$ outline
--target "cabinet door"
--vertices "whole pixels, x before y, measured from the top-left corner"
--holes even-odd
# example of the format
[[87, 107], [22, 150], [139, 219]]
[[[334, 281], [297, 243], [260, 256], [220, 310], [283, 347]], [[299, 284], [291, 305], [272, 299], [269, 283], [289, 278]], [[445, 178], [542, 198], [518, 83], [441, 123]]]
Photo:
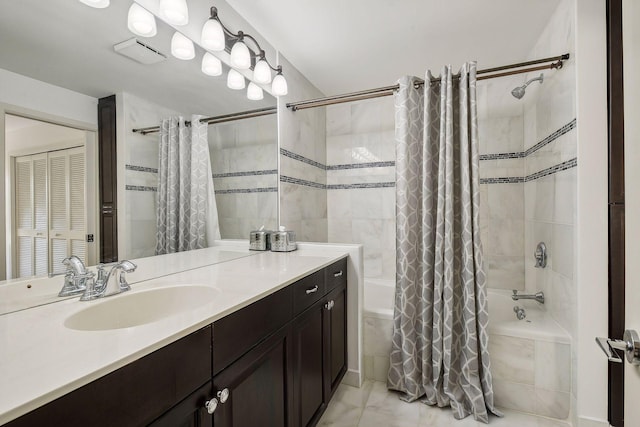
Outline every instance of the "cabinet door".
[[325, 304], [324, 298], [299, 316], [293, 321], [292, 330], [294, 350], [293, 373], [294, 371], [295, 426], [301, 426], [313, 425], [323, 410], [324, 395], [323, 384], [323, 362], [324, 336], [323, 331]]
[[327, 403], [339, 384], [346, 371], [347, 359], [347, 350], [346, 315], [347, 311], [346, 302], [346, 286], [343, 284], [327, 295], [326, 299], [327, 303], [325, 307], [326, 311], [324, 328], [326, 332], [325, 340], [326, 346], [324, 354], [325, 362], [325, 370], [326, 374], [324, 379], [325, 401]]
[[220, 403], [214, 413], [214, 427], [241, 427], [258, 426], [281, 427], [289, 426], [290, 405], [287, 392], [291, 387], [287, 367], [288, 354], [290, 350], [289, 339], [289, 327], [286, 326], [258, 345], [214, 377], [214, 394], [225, 389], [229, 391], [229, 396], [225, 403]]
[[212, 381], [209, 382], [175, 406], [151, 424], [150, 427], [213, 427], [213, 418], [208, 413], [205, 407], [205, 402], [213, 396]]

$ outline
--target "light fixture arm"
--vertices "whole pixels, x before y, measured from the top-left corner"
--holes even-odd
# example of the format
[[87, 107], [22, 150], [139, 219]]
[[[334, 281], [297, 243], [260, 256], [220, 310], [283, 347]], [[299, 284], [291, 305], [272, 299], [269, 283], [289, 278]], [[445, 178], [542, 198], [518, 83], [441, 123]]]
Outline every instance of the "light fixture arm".
[[249, 34], [239, 31], [235, 33], [225, 26], [220, 19], [218, 15], [217, 7], [213, 6], [210, 9], [210, 19], [216, 20], [221, 26], [225, 34], [229, 36], [230, 38], [242, 41], [245, 39], [250, 39], [255, 45], [259, 54], [253, 54], [252, 58], [259, 58], [265, 61], [270, 68], [280, 74], [282, 73], [282, 67], [280, 66], [274, 67], [266, 58], [265, 51], [261, 47], [257, 40]]

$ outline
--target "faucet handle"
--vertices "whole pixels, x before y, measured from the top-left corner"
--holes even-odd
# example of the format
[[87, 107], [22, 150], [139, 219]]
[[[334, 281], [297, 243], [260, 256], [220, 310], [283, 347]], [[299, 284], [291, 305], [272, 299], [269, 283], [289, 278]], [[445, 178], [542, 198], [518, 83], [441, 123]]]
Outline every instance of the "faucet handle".
[[115, 270], [119, 269], [122, 272], [118, 276], [118, 281], [119, 281], [118, 285], [120, 286], [121, 291], [127, 291], [131, 289], [125, 278], [125, 273], [129, 272], [133, 272], [137, 269], [137, 265], [132, 262], [127, 260], [123, 260], [116, 264], [113, 268]]
[[518, 294], [518, 290], [514, 290], [516, 289], [512, 290], [513, 295], [517, 295]]

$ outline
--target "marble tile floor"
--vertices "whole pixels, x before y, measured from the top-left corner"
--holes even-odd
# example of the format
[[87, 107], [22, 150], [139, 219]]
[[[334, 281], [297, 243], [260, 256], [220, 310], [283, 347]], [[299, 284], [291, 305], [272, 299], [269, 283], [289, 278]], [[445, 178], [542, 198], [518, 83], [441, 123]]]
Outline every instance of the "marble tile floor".
[[[401, 401], [396, 393], [388, 391], [384, 382], [366, 381], [360, 389], [343, 384], [341, 384], [317, 426], [354, 427], [482, 427], [488, 425], [477, 421], [471, 417], [461, 420], [456, 420], [449, 409], [435, 408], [418, 402], [408, 403]], [[503, 418], [491, 416], [488, 427], [571, 427], [568, 423], [557, 420], [501, 409], [504, 414]]]

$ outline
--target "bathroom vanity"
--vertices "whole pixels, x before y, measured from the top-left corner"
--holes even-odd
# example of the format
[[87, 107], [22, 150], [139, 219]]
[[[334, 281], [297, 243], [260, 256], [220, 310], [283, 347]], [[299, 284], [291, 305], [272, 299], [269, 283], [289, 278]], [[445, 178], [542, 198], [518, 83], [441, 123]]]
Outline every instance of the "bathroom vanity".
[[[220, 299], [225, 298], [227, 302], [194, 310], [196, 318], [209, 309], [205, 318], [174, 334], [169, 326], [166, 337], [150, 346], [158, 348], [140, 357], [130, 355], [119, 361], [116, 369], [100, 376], [108, 367], [86, 375], [87, 367], [96, 363], [84, 363], [97, 349], [80, 348], [80, 342], [96, 345], [101, 334], [104, 338], [101, 351], [118, 353], [117, 343], [121, 338], [111, 341], [115, 334], [131, 335], [119, 343], [134, 341], [137, 329], [146, 328], [159, 338], [157, 329], [170, 322], [165, 322], [115, 330], [73, 331], [68, 344], [78, 349], [77, 360], [68, 360], [69, 365], [78, 364], [78, 378], [64, 386], [67, 392], [52, 400], [30, 403], [34, 410], [21, 410], [22, 414], [8, 422], [5, 426], [64, 425], [117, 426], [140, 425], [163, 426], [311, 426], [317, 423], [347, 369], [347, 258], [345, 253], [323, 257], [311, 257], [266, 253], [149, 281], [150, 285], [161, 288], [171, 282], [187, 283], [207, 276], [217, 287]], [[175, 317], [175, 323], [190, 322], [194, 319], [192, 313]], [[260, 276], [271, 285], [248, 285]], [[85, 304], [74, 300], [53, 305]], [[33, 373], [24, 365], [25, 374], [32, 380]], [[59, 345], [64, 345], [65, 337], [62, 332]], [[249, 287], [253, 288], [252, 296], [247, 299]], [[42, 357], [47, 357], [47, 351], [43, 348]], [[92, 339], [84, 341], [82, 334]], [[235, 283], [228, 282], [234, 276]]]

